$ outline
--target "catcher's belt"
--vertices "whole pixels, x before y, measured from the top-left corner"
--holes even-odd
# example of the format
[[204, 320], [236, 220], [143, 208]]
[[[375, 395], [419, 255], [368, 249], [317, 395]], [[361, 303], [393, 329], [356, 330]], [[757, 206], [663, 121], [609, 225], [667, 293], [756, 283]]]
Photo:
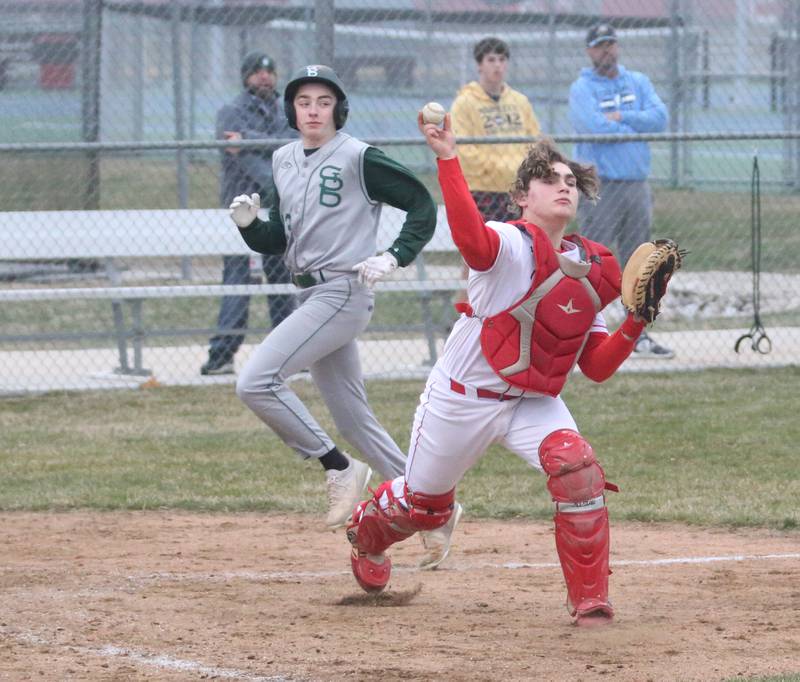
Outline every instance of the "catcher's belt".
[[511, 395], [504, 393], [499, 393], [488, 389], [480, 388], [474, 388], [463, 384], [451, 378], [450, 381], [450, 389], [454, 392], [466, 396], [471, 397], [501, 401], [506, 401], [516, 399], [522, 397], [521, 395]]

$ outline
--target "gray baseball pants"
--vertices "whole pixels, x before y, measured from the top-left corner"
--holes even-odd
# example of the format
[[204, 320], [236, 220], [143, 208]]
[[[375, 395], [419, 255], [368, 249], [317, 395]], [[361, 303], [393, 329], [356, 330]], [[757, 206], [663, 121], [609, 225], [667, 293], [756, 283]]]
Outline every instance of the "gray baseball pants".
[[635, 249], [642, 243], [651, 240], [652, 206], [652, 197], [650, 187], [646, 181], [623, 181], [602, 179], [600, 189], [600, 197], [595, 205], [581, 196], [578, 211], [578, 233], [594, 241], [599, 242], [615, 250], [619, 263], [623, 267]]
[[392, 479], [402, 474], [405, 466], [405, 456], [376, 418], [368, 404], [356, 338], [368, 326], [374, 307], [374, 293], [349, 275], [298, 292], [296, 310], [270, 333], [249, 357], [237, 380], [236, 393], [241, 400], [290, 447], [304, 459], [321, 457], [336, 445], [284, 381], [290, 376], [308, 367], [339, 432], [384, 479]]

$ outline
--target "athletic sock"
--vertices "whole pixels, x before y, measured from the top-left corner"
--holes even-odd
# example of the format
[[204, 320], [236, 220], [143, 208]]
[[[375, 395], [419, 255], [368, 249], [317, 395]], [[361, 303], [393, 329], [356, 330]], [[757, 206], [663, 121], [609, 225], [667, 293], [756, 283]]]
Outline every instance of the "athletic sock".
[[319, 460], [325, 470], [329, 470], [333, 469], [338, 470], [344, 470], [348, 468], [349, 464], [348, 458], [335, 447], [324, 455], [319, 458]]

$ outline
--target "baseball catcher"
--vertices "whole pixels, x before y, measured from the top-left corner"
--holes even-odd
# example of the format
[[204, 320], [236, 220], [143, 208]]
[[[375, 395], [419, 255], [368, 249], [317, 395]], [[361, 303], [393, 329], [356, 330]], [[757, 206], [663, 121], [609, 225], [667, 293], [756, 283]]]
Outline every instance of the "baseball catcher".
[[500, 443], [545, 476], [555, 510], [555, 542], [566, 586], [568, 611], [582, 627], [610, 623], [614, 614], [608, 592], [610, 534], [605, 490], [617, 490], [606, 478], [594, 449], [581, 433], [560, 394], [576, 364], [591, 381], [606, 381], [629, 356], [646, 323], [654, 319], [672, 271], [680, 264], [681, 252], [657, 245], [650, 273], [638, 272], [633, 292], [643, 286], [642, 302], [612, 335], [607, 329], [602, 310], [620, 297], [622, 274], [616, 258], [606, 246], [575, 234], [566, 235], [566, 229], [576, 212], [579, 194], [596, 197], [598, 180], [595, 169], [567, 159], [549, 140], [541, 140], [531, 147], [519, 168], [511, 196], [522, 217], [508, 222], [484, 222], [464, 180], [448, 113], [442, 128], [418, 118], [419, 127], [438, 159], [438, 177], [453, 239], [469, 268], [468, 299], [427, 382], [416, 411], [405, 475], [381, 484], [371, 498], [356, 505], [347, 533], [351, 546], [351, 567], [358, 584], [367, 591], [383, 591], [391, 577], [391, 561], [385, 550], [417, 532], [445, 527], [457, 512], [455, 488], [466, 472], [483, 456], [491, 444]]

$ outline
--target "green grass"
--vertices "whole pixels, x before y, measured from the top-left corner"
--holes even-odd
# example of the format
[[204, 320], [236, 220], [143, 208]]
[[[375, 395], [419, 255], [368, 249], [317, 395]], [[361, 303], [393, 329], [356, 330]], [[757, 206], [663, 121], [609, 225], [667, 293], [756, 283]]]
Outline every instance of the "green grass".
[[[236, 399], [230, 386], [91, 393], [60, 393], [2, 400], [0, 410], [0, 510], [143, 509], [169, 508], [214, 511], [323, 512], [323, 476], [318, 463], [300, 461]], [[575, 376], [564, 395], [583, 433], [592, 443], [610, 480], [620, 485], [622, 493], [611, 495], [610, 505], [614, 519], [796, 530], [800, 524], [800, 472], [796, 465], [796, 447], [800, 434], [794, 401], [800, 368], [756, 371], [715, 371], [662, 375], [620, 375], [600, 386]], [[494, 446], [458, 487], [460, 498], [472, 517], [550, 518], [552, 511], [543, 476], [500, 448]], [[404, 450], [422, 382], [370, 382], [370, 400], [379, 418]], [[325, 427], [336, 434], [313, 385], [300, 382], [293, 385]]]
[[[653, 235], [657, 237], [670, 237], [689, 250], [690, 254], [685, 263], [686, 271], [723, 270], [749, 270], [751, 266], [751, 213], [749, 193], [696, 192], [688, 190], [671, 190], [661, 189], [654, 192], [654, 212]], [[793, 195], [762, 196], [761, 219], [761, 268], [763, 272], [777, 272], [798, 273], [798, 267], [791, 254], [800, 252], [800, 234], [796, 228], [796, 217], [800, 208], [800, 197]]]
[[[58, 154], [0, 155], [0, 210], [76, 210], [86, 208], [85, 190], [90, 176], [90, 167], [84, 155], [77, 153]], [[179, 207], [175, 160], [167, 153], [166, 157], [146, 154], [101, 159], [99, 165], [100, 209], [167, 209]], [[218, 164], [199, 159], [189, 163], [188, 208], [219, 208]]]

